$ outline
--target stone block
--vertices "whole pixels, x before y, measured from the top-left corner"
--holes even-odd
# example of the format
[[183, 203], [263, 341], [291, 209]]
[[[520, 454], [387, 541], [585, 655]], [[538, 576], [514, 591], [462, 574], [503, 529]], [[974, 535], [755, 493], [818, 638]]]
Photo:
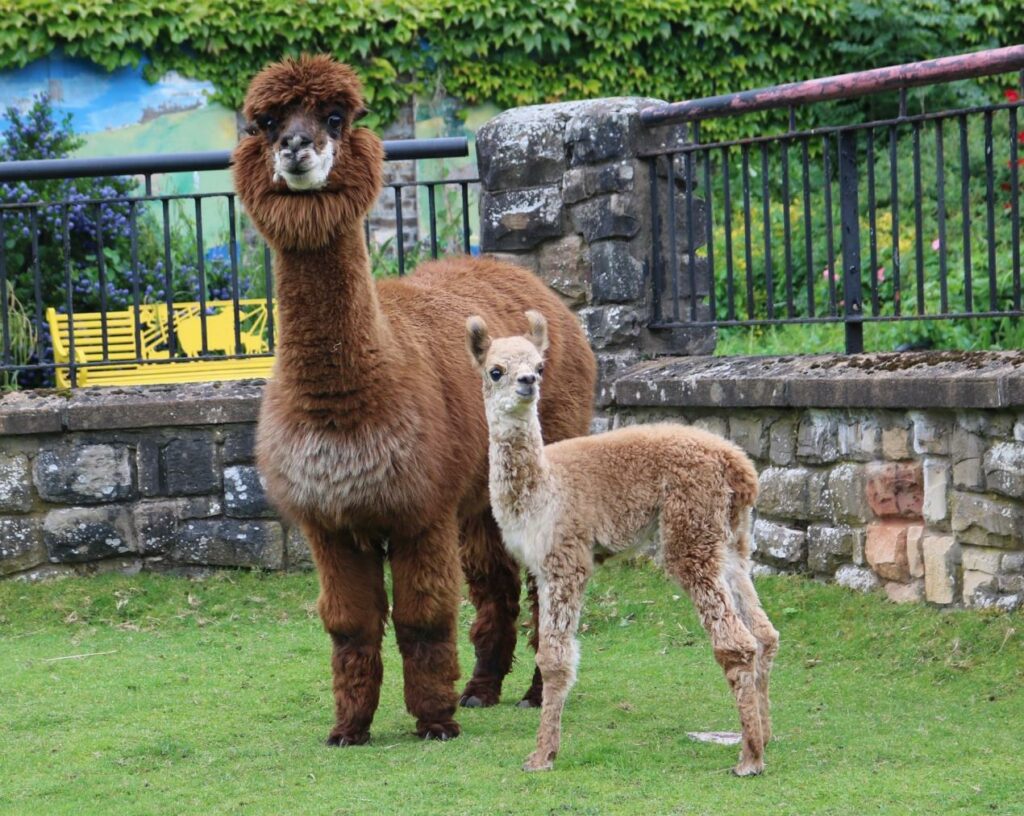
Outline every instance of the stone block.
[[73, 444], [67, 446], [40, 450], [33, 461], [33, 476], [39, 496], [48, 501], [67, 504], [76, 503], [93, 504], [125, 500], [135, 495], [127, 447], [102, 444]]
[[982, 464], [985, 448], [985, 441], [982, 437], [958, 427], [953, 430], [950, 440], [950, 459], [952, 463], [952, 480], [955, 487], [962, 489], [979, 489], [983, 487], [984, 483]]
[[796, 420], [789, 418], [785, 418], [777, 421], [770, 426], [769, 460], [772, 465], [783, 466], [788, 466], [795, 463], [796, 449]]
[[940, 458], [929, 458], [924, 458], [923, 467], [923, 501], [921, 511], [924, 519], [929, 523], [934, 524], [944, 521], [948, 516], [947, 495], [950, 478], [950, 468], [948, 460]]
[[888, 521], [868, 524], [865, 549], [866, 560], [873, 570], [882, 578], [903, 583], [910, 580], [910, 576], [907, 548], [907, 524], [897, 521]]
[[639, 335], [644, 319], [643, 313], [635, 307], [628, 305], [589, 306], [579, 310], [578, 315], [591, 346], [595, 349], [604, 349], [611, 346], [634, 343]]
[[[595, 399], [597, 407], [604, 407], [614, 402], [614, 385], [618, 378], [627, 370], [636, 365], [640, 358], [636, 349], [628, 349], [622, 350], [603, 350], [596, 353], [597, 369], [597, 383]], [[585, 325], [586, 317], [581, 317]]]
[[508, 111], [483, 125], [476, 134], [476, 148], [480, 178], [484, 189], [490, 191], [508, 190], [560, 183], [566, 165], [566, 152], [564, 144], [564, 128], [570, 112], [551, 106], [534, 106]]
[[1000, 566], [1001, 571], [1005, 573], [1020, 573], [1024, 572], [1024, 552], [1008, 552], [1003, 554]]
[[851, 459], [857, 461], [870, 461], [879, 457], [881, 453], [881, 441], [882, 433], [881, 428], [877, 421], [870, 416], [852, 416], [840, 418], [838, 422], [838, 443], [839, 453], [842, 458]]
[[220, 474], [216, 459], [216, 453], [212, 436], [205, 434], [189, 434], [170, 440], [163, 448], [161, 453], [162, 465], [162, 484], [167, 494], [176, 496], [205, 494], [218, 491], [220, 487]]
[[985, 483], [989, 490], [1013, 498], [1024, 498], [1024, 443], [1001, 442], [991, 446], [984, 456]]
[[313, 569], [315, 566], [308, 542], [297, 525], [288, 528], [285, 541], [287, 564], [288, 570], [302, 570]]
[[636, 150], [636, 139], [639, 121], [635, 110], [624, 109], [619, 101], [608, 99], [594, 101], [578, 111], [569, 121], [564, 132], [565, 149], [569, 156], [569, 166], [590, 165], [631, 156]]
[[23, 513], [29, 511], [32, 506], [31, 478], [28, 458], [21, 454], [6, 455], [0, 452], [0, 512], [7, 513]]
[[137, 441], [135, 453], [138, 488], [141, 495], [148, 497], [161, 495], [162, 490], [161, 477], [161, 440], [151, 437], [143, 437]]
[[810, 410], [801, 419], [798, 427], [796, 456], [799, 460], [812, 463], [830, 463], [836, 461], [839, 457], [838, 434], [838, 423], [836, 415], [830, 412]]
[[911, 415], [913, 423], [913, 441], [914, 451], [919, 454], [948, 454], [953, 425], [951, 418], [947, 416], [926, 412], [913, 412]]
[[225, 465], [248, 464], [255, 459], [255, 441], [256, 425], [245, 425], [232, 428], [223, 432], [222, 453], [222, 460]]
[[838, 585], [850, 589], [862, 592], [868, 592], [879, 588], [880, 583], [878, 578], [869, 568], [846, 564], [839, 567], [835, 575], [835, 580]]
[[783, 566], [792, 566], [802, 563], [806, 557], [806, 533], [801, 530], [790, 528], [760, 518], [755, 521], [753, 528], [753, 539], [759, 558]]
[[134, 551], [130, 517], [126, 508], [119, 506], [100, 507], [77, 507], [54, 509], [47, 513], [43, 526], [43, 537], [50, 562], [67, 563], [81, 562], [122, 555]]
[[484, 193], [481, 198], [481, 246], [484, 252], [503, 251], [519, 251], [532, 249], [548, 239], [563, 236], [563, 206], [558, 187], [541, 187], [531, 189], [492, 193]]
[[925, 569], [925, 596], [928, 601], [939, 604], [952, 604], [956, 597], [957, 565], [959, 558], [959, 549], [953, 536], [926, 534], [922, 541]]
[[284, 556], [284, 537], [281, 523], [274, 521], [240, 521], [228, 519], [190, 520], [181, 525], [170, 552], [170, 558], [178, 564], [194, 564], [215, 566], [256, 567], [274, 570], [282, 568]]
[[625, 303], [638, 300], [643, 296], [644, 264], [632, 256], [628, 242], [615, 240], [597, 242], [590, 246], [591, 286], [593, 301], [598, 304], [605, 303]]
[[640, 222], [638, 215], [641, 209], [633, 195], [614, 193], [593, 198], [572, 206], [570, 210], [573, 228], [582, 235], [588, 244], [614, 238], [631, 238], [639, 232]]
[[1009, 438], [1012, 434], [1014, 423], [1014, 418], [1013, 414], [997, 413], [990, 411], [963, 411], [957, 413], [956, 422], [959, 427], [971, 433], [978, 434], [989, 437], [1002, 438]]
[[751, 414], [735, 414], [729, 417], [729, 433], [728, 437], [754, 459], [763, 460], [767, 458], [770, 441], [770, 419], [759, 413]]
[[911, 431], [907, 428], [898, 426], [883, 428], [881, 433], [882, 453], [884, 458], [891, 461], [911, 458], [912, 452]]
[[821, 575], [832, 575], [842, 564], [851, 560], [855, 550], [863, 547], [863, 532], [859, 529], [847, 526], [831, 526], [820, 524], [813, 524], [808, 527], [807, 533], [808, 567], [813, 573]]
[[880, 517], [894, 517], [917, 518], [921, 516], [924, 495], [922, 467], [920, 462], [908, 463], [886, 462], [867, 464], [866, 469], [866, 495], [869, 506], [874, 514]]
[[964, 569], [963, 576], [963, 599], [964, 603], [970, 606], [976, 605], [975, 600], [978, 594], [982, 594], [986, 591], [996, 591], [996, 579], [994, 575], [989, 573], [973, 570]]
[[964, 570], [983, 572], [993, 575], [997, 574], [1000, 570], [1003, 551], [992, 548], [982, 548], [964, 545], [961, 549], [961, 562]]
[[828, 489], [828, 472], [802, 468], [785, 468], [767, 467], [762, 470], [759, 476], [760, 493], [757, 505], [759, 512], [775, 517], [801, 520], [829, 518], [831, 504]]
[[916, 603], [922, 601], [924, 597], [924, 583], [922, 579], [913, 580], [909, 583], [886, 582], [884, 588], [887, 596], [890, 601], [900, 604], [907, 603]]
[[726, 417], [712, 416], [703, 416], [694, 419], [692, 423], [693, 426], [725, 438], [729, 438], [728, 429], [728, 420]]
[[866, 489], [865, 466], [860, 464], [845, 463], [833, 467], [828, 478], [828, 491], [831, 501], [832, 516], [836, 521], [853, 522], [867, 522], [871, 517], [871, 511], [866, 498]]
[[1013, 548], [1024, 543], [1024, 505], [1011, 500], [955, 491], [952, 495], [952, 509], [951, 526], [959, 542], [981, 546]]
[[542, 243], [537, 255], [537, 273], [571, 308], [587, 303], [590, 298], [591, 264], [588, 250], [581, 237], [575, 234]]
[[35, 567], [46, 560], [46, 551], [41, 538], [39, 520], [32, 518], [0, 518], [0, 575], [6, 575]]
[[908, 525], [906, 536], [906, 547], [909, 573], [912, 578], [924, 578], [924, 566], [922, 544], [926, 528], [920, 525]]
[[636, 172], [636, 167], [632, 161], [620, 160], [603, 165], [586, 167], [576, 167], [567, 171], [563, 177], [562, 197], [567, 204], [572, 204], [597, 195], [618, 192], [630, 192], [634, 189]]
[[206, 497], [163, 499], [139, 502], [132, 509], [133, 521], [139, 553], [145, 556], [165, 554], [173, 544], [179, 528], [183, 522], [192, 519], [199, 519], [219, 515], [223, 509], [219, 500]]
[[225, 515], [246, 518], [273, 517], [277, 514], [268, 503], [264, 481], [254, 466], [232, 466], [224, 470], [224, 493]]
[[1016, 420], [1013, 427], [1013, 439], [1018, 442], [1024, 442], [1024, 415], [1020, 415]]

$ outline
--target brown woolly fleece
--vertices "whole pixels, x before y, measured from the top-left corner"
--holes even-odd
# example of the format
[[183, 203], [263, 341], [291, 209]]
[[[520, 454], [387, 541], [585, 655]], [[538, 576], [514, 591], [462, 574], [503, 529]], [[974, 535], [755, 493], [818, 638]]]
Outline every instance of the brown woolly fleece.
[[[380, 192], [382, 149], [374, 133], [351, 127], [363, 106], [360, 85], [352, 70], [324, 56], [272, 64], [253, 79], [245, 103], [245, 115], [260, 126], [242, 139], [234, 154], [234, 181], [244, 206], [274, 250], [281, 333], [273, 379], [267, 385], [258, 429], [257, 457], [271, 499], [306, 535], [318, 568], [321, 587], [318, 609], [334, 647], [332, 663], [337, 717], [329, 745], [366, 743], [379, 696], [382, 670], [380, 647], [388, 608], [383, 579], [383, 561], [390, 560], [393, 578], [392, 618], [404, 665], [406, 703], [421, 736], [445, 739], [457, 736], [455, 681], [459, 674], [455, 648], [460, 575], [464, 571], [478, 615], [471, 632], [478, 662], [462, 697], [465, 705], [494, 705], [512, 660], [519, 608], [520, 573], [501, 545], [487, 496], [487, 429], [476, 375], [464, 356], [464, 319], [478, 312], [507, 334], [526, 329], [525, 308], [541, 308], [551, 317], [551, 368], [558, 378], [539, 409], [545, 435], [554, 441], [588, 431], [595, 378], [594, 358], [576, 319], [538, 279], [520, 268], [488, 258], [455, 258], [425, 264], [404, 280], [372, 281], [362, 221]], [[297, 192], [273, 178], [287, 134], [312, 121], [312, 146], [333, 145], [333, 161], [325, 187]], [[319, 119], [333, 111], [331, 129]]]
[[542, 370], [547, 341], [545, 320], [539, 313], [530, 312], [531, 335], [490, 340], [485, 320], [473, 317], [466, 323], [469, 351], [481, 371], [490, 438], [490, 489], [493, 510], [508, 550], [529, 569], [537, 581], [540, 606], [540, 643], [536, 659], [543, 676], [543, 705], [536, 749], [523, 766], [528, 770], [550, 770], [559, 747], [562, 708], [575, 678], [579, 652], [575, 638], [585, 586], [593, 568], [593, 552], [621, 553], [657, 532], [665, 569], [690, 593], [737, 702], [743, 733], [738, 775], [758, 774], [763, 770], [763, 749], [770, 736], [768, 684], [779, 636], [763, 611], [749, 576], [748, 543], [750, 512], [759, 490], [756, 471], [747, 456], [732, 443], [699, 429], [666, 423], [624, 428], [599, 435], [543, 444], [537, 411], [541, 376], [547, 390], [559, 385], [554, 372]]

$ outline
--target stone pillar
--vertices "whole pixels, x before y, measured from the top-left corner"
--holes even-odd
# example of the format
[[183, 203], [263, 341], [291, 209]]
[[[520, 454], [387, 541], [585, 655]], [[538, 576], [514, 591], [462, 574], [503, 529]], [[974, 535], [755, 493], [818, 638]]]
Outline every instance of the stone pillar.
[[[611, 383], [619, 372], [652, 352], [709, 353], [715, 348], [712, 330], [684, 332], [651, 329], [652, 299], [652, 209], [648, 162], [641, 155], [685, 145], [687, 131], [681, 125], [648, 129], [639, 121], [639, 110], [660, 100], [629, 97], [525, 107], [504, 112], [479, 130], [476, 143], [481, 183], [481, 249], [535, 271], [577, 312], [599, 361], [598, 406], [611, 402]], [[676, 224], [678, 247], [686, 248], [685, 212]], [[703, 218], [693, 231], [704, 244]], [[662, 236], [667, 232], [663, 215], [659, 220]]]

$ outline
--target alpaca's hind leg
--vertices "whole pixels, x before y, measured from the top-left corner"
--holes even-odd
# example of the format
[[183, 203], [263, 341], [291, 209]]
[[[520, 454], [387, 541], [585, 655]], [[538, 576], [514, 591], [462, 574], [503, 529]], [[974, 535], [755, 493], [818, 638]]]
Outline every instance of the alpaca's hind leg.
[[770, 741], [772, 733], [769, 693], [770, 675], [779, 644], [779, 634], [770, 621], [763, 609], [749, 575], [749, 566], [745, 559], [738, 562], [732, 572], [730, 581], [738, 607], [745, 624], [758, 642], [758, 649], [756, 669], [756, 685], [759, 697], [759, 710], [761, 719], [763, 740], [766, 745]]
[[472, 676], [463, 691], [460, 702], [465, 707], [491, 706], [498, 703], [504, 678], [511, 668], [516, 643], [520, 587], [519, 567], [504, 548], [499, 530], [489, 510], [482, 515], [463, 521], [460, 549], [463, 571], [469, 586], [471, 600], [476, 610], [476, 617], [470, 631], [470, 638], [475, 648], [476, 660]]
[[566, 698], [575, 681], [579, 656], [579, 647], [576, 638], [585, 586], [589, 575], [588, 571], [580, 570], [564, 575], [550, 575], [542, 584], [539, 591], [539, 643], [536, 661], [543, 680], [543, 697], [540, 725], [537, 734], [536, 750], [524, 762], [524, 771], [550, 770], [560, 747], [561, 718]]
[[327, 744], [336, 746], [359, 745], [368, 741], [370, 725], [378, 704], [382, 675], [381, 646], [387, 607], [383, 576], [383, 554], [379, 547], [369, 545], [361, 546], [348, 534], [333, 535], [311, 525], [304, 525], [303, 530], [317, 565], [321, 589], [317, 609], [333, 643], [332, 666], [336, 724], [328, 736]]
[[417, 733], [424, 738], [447, 740], [459, 736], [460, 727], [453, 717], [457, 702], [454, 684], [459, 675], [456, 645], [456, 630], [460, 583], [457, 524], [454, 517], [443, 520], [414, 538], [404, 539], [393, 536], [389, 544], [393, 581], [393, 601], [392, 616], [399, 648], [403, 658], [405, 700], [407, 709], [417, 719]]

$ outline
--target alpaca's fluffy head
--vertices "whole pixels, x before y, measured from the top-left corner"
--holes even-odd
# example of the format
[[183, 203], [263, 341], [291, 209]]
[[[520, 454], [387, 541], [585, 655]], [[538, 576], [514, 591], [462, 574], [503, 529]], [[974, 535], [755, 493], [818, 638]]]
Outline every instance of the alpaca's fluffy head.
[[478, 315], [467, 319], [467, 345], [471, 358], [482, 374], [484, 397], [489, 417], [520, 416], [528, 414], [531, 408], [535, 408], [540, 396], [540, 385], [544, 369], [544, 353], [549, 345], [546, 319], [538, 312], [529, 310], [526, 314], [530, 331], [525, 335], [491, 339], [484, 321]]
[[325, 245], [344, 224], [358, 224], [372, 206], [380, 190], [383, 153], [380, 140], [370, 131], [352, 126], [365, 112], [361, 83], [352, 69], [322, 54], [271, 64], [252, 79], [242, 110], [249, 126], [233, 155], [235, 186], [245, 207], [262, 233], [273, 245], [285, 249], [314, 249]]

